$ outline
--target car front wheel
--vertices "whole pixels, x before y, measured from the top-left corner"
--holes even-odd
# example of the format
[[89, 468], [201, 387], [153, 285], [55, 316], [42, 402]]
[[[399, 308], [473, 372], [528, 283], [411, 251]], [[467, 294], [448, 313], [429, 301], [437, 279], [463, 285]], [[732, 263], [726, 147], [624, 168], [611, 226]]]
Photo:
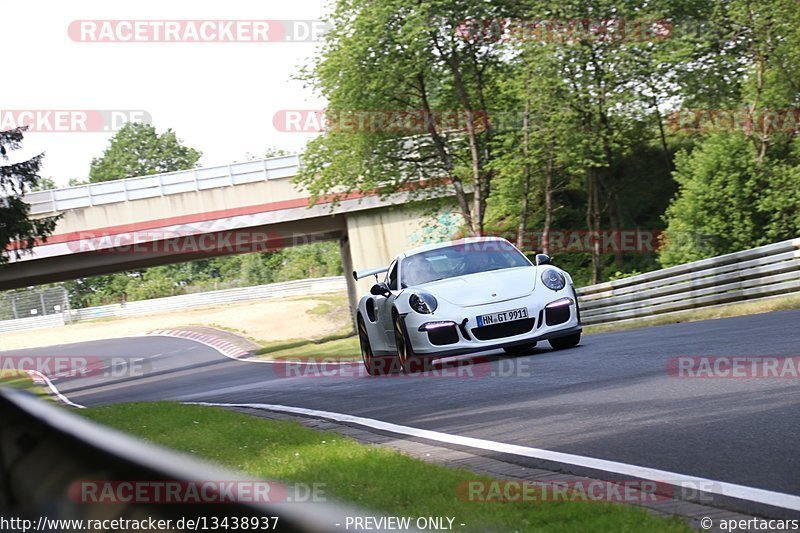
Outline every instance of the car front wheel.
[[557, 350], [562, 349], [570, 348], [575, 346], [580, 343], [581, 336], [580, 332], [575, 334], [549, 339], [548, 341], [552, 348]]
[[372, 376], [378, 375], [379, 368], [375, 363], [375, 358], [373, 353], [371, 347], [367, 331], [362, 317], [359, 315], [357, 319], [357, 327], [362, 360], [368, 374]]
[[400, 363], [404, 371], [408, 374], [420, 372], [423, 368], [424, 364], [424, 358], [416, 356], [410, 343], [405, 325], [402, 318], [396, 310], [393, 313], [394, 333], [396, 346]]

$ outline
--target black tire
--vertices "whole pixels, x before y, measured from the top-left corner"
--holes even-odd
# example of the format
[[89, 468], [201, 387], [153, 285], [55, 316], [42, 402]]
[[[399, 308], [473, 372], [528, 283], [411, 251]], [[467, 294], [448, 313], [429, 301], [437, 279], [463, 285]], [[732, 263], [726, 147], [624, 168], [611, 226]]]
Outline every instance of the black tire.
[[394, 309], [392, 314], [393, 319], [395, 340], [400, 364], [405, 373], [410, 374], [421, 372], [424, 368], [424, 358], [416, 356], [408, 339], [407, 330], [403, 319]]
[[394, 356], [375, 356], [372, 350], [365, 324], [361, 315], [357, 316], [357, 326], [361, 351], [362, 361], [369, 376], [383, 376], [400, 373], [401, 369], [399, 359]]
[[549, 339], [548, 341], [552, 348], [557, 350], [569, 348], [573, 347], [579, 344], [581, 337], [581, 333], [575, 333], [575, 334]]
[[373, 353], [366, 328], [362, 317], [358, 314], [357, 321], [357, 327], [361, 352], [362, 361], [368, 374], [371, 376], [379, 375], [383, 365], [376, 365], [376, 359]]
[[520, 355], [524, 355], [530, 352], [534, 348], [537, 346], [537, 342], [530, 343], [519, 345], [504, 347], [503, 349], [507, 354], [516, 356]]

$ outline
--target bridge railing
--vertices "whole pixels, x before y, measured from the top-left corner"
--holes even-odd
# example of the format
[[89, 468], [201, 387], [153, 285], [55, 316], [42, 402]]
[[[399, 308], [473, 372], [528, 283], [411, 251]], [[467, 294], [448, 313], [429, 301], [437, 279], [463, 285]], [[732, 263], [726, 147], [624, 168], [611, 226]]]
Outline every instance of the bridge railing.
[[800, 294], [800, 237], [752, 249], [697, 261], [626, 278], [577, 289], [581, 310], [581, 318], [584, 325], [637, 321], [658, 316], [677, 315], [691, 310], [768, 298], [774, 298], [793, 293]]
[[296, 155], [273, 158], [159, 174], [28, 193], [24, 200], [31, 205], [31, 214], [38, 215], [58, 212], [63, 210], [94, 206], [189, 192], [193, 192], [262, 181], [290, 177], [296, 175], [300, 160]]

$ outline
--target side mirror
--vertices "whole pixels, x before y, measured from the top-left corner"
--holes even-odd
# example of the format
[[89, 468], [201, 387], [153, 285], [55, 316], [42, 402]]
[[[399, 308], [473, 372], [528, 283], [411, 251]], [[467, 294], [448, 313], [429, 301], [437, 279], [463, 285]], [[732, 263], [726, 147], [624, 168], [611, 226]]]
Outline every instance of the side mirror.
[[551, 257], [545, 254], [541, 253], [540, 254], [536, 254], [535, 258], [535, 262], [536, 266], [545, 265], [551, 264]]
[[371, 287], [370, 292], [373, 295], [378, 296], [382, 296], [387, 297], [391, 295], [391, 292], [388, 286], [385, 282], [379, 282]]

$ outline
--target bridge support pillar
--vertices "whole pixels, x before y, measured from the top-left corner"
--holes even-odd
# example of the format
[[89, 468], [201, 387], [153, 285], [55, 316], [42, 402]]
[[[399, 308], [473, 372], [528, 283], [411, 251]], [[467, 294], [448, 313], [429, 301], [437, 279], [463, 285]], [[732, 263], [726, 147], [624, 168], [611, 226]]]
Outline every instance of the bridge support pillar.
[[353, 327], [356, 328], [356, 309], [359, 297], [357, 290], [358, 290], [356, 282], [352, 276], [353, 266], [349, 237], [346, 232], [339, 240], [340, 252], [344, 275], [346, 282], [348, 295], [349, 307]]

